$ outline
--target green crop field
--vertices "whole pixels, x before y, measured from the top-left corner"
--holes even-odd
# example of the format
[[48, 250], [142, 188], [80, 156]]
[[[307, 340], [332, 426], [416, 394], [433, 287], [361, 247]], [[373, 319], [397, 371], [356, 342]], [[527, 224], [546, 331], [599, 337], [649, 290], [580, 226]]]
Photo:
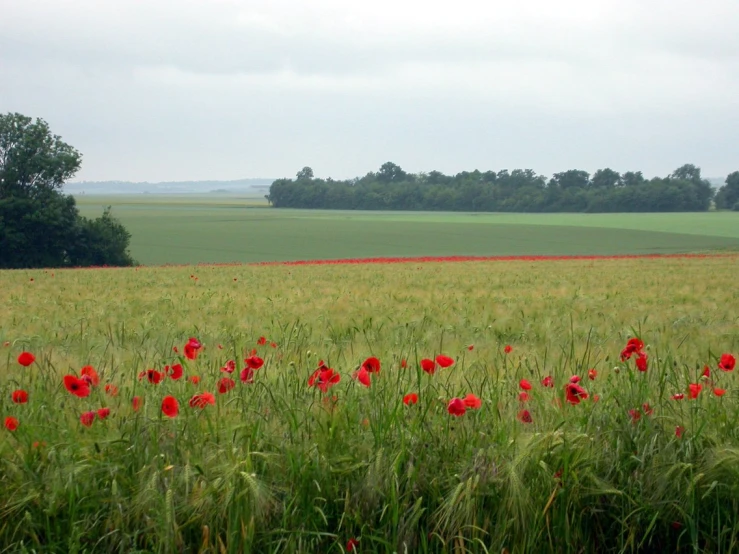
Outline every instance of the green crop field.
[[247, 262], [401, 256], [503, 255], [601, 255], [695, 252], [739, 249], [739, 213], [605, 214], [494, 214], [324, 211], [316, 210], [278, 210], [267, 208], [263, 199], [228, 195], [193, 195], [171, 196], [139, 195], [102, 197], [80, 196], [78, 201], [82, 215], [98, 216], [105, 205], [112, 205], [114, 213], [132, 233], [132, 254], [142, 264], [175, 264]]
[[[739, 256], [727, 257], [292, 266], [252, 266], [9, 271], [0, 273], [0, 417], [0, 552], [312, 553], [371, 552], [505, 553], [554, 552], [732, 552], [739, 541], [739, 385], [731, 361], [739, 352]], [[263, 251], [287, 252], [277, 239], [272, 212], [263, 219], [274, 230]], [[632, 337], [635, 352], [620, 353]], [[188, 229], [187, 216], [176, 228]]]

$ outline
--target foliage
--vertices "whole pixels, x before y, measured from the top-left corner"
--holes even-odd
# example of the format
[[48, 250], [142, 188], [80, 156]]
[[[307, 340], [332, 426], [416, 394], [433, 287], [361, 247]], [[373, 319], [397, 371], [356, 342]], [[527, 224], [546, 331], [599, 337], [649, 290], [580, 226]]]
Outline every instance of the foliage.
[[365, 177], [345, 181], [326, 179], [305, 178], [276, 180], [271, 186], [268, 199], [275, 207], [379, 210], [410, 210], [492, 212], [660, 212], [709, 210], [714, 191], [708, 182], [700, 177], [700, 169], [690, 164], [684, 165], [668, 177], [646, 180], [640, 172], [628, 172], [622, 175], [610, 169], [599, 170], [591, 177], [586, 171], [572, 170], [554, 174], [549, 180], [529, 169], [508, 171], [463, 172], [451, 177], [435, 170], [427, 174], [408, 174], [395, 164], [387, 161], [377, 173], [370, 172]]
[[727, 176], [724, 186], [719, 189], [716, 195], [715, 201], [717, 209], [734, 209], [735, 211], [739, 211], [739, 171], [736, 171]]
[[130, 236], [108, 211], [100, 218], [91, 222], [79, 216], [74, 198], [63, 194], [61, 188], [65, 181], [73, 176], [80, 167], [81, 155], [72, 147], [50, 132], [48, 123], [11, 113], [0, 116], [0, 253], [0, 268], [58, 267], [84, 265], [132, 265], [133, 261], [127, 251]]
[[[379, 265], [155, 268], [3, 272], [0, 323], [0, 416], [18, 419], [16, 431], [0, 430], [0, 551], [16, 552], [342, 552], [353, 538], [360, 552], [586, 552], [729, 551], [738, 538], [739, 443], [736, 372], [717, 369], [723, 351], [737, 354], [735, 257]], [[629, 337], [642, 337], [649, 364], [645, 372], [619, 356]], [[326, 393], [307, 383], [322, 359], [342, 377]], [[448, 400], [473, 393], [482, 403], [458, 418], [447, 413]], [[370, 355], [381, 359], [381, 371], [372, 375], [368, 389], [351, 376]], [[264, 362], [251, 383], [241, 383], [236, 374], [254, 350]], [[574, 373], [590, 396], [577, 405], [566, 403], [565, 385]], [[420, 359], [448, 354], [455, 364], [430, 375], [420, 369]], [[181, 379], [169, 373], [156, 385], [146, 376], [175, 362], [185, 366]], [[234, 389], [218, 392], [230, 359], [237, 362]], [[75, 385], [91, 392], [71, 394], [61, 385], [65, 374], [76, 374]], [[88, 364], [94, 366], [100, 384], [81, 385]], [[204, 345], [194, 360], [185, 355], [195, 334]], [[216, 400], [190, 406], [188, 399], [207, 390]], [[13, 390], [27, 390], [27, 403], [12, 403]], [[688, 399], [689, 384], [703, 385], [697, 399]], [[530, 382], [529, 399], [521, 400], [522, 378]], [[402, 398], [417, 393], [418, 403], [405, 405]], [[19, 356], [24, 350], [36, 354], [33, 363]], [[105, 420], [91, 410], [110, 408]], [[137, 412], [131, 404], [134, 396], [143, 399]], [[555, 388], [541, 384], [551, 374]]]

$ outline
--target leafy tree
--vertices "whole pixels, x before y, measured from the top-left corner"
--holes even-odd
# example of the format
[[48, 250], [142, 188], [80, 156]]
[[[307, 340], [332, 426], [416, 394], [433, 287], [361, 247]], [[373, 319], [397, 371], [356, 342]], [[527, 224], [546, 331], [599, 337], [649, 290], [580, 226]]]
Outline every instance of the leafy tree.
[[20, 114], [0, 115], [0, 268], [56, 267], [82, 265], [130, 265], [134, 263], [127, 251], [131, 235], [112, 216], [109, 208], [99, 219], [89, 220], [79, 215], [74, 198], [60, 192], [64, 182], [75, 174], [81, 164], [81, 154], [50, 131], [48, 124], [40, 119], [34, 120]]
[[734, 209], [739, 211], [739, 171], [735, 171], [727, 176], [725, 181], [725, 185], [720, 188], [716, 195], [715, 201], [717, 209]]
[[621, 181], [621, 177], [619, 173], [608, 168], [596, 171], [593, 175], [591, 181], [591, 185], [593, 188], [608, 189], [613, 188], [619, 185]]
[[399, 182], [404, 180], [407, 178], [407, 174], [397, 165], [391, 162], [386, 162], [381, 167], [378, 174], [378, 178], [380, 181], [388, 183], [393, 182]]
[[301, 180], [312, 180], [314, 177], [314, 173], [311, 167], [305, 166], [296, 174], [297, 180], [303, 181]]
[[570, 170], [568, 171], [554, 174], [548, 185], [563, 189], [573, 189], [586, 188], [590, 185], [589, 176], [587, 172], [580, 170]]

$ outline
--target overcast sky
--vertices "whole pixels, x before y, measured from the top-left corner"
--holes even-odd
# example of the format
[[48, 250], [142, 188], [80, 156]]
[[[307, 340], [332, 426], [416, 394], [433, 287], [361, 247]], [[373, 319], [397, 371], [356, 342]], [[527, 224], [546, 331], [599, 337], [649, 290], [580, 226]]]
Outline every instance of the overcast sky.
[[84, 154], [79, 180], [143, 180], [154, 181], [293, 176], [304, 164], [313, 167], [316, 176], [342, 178], [362, 175], [391, 160], [410, 172], [531, 168], [546, 175], [569, 168], [643, 170], [647, 176], [664, 175], [685, 162], [701, 166], [705, 177], [724, 176], [739, 166], [739, 0], [445, 0], [0, 0], [0, 109], [46, 119], [54, 131]]

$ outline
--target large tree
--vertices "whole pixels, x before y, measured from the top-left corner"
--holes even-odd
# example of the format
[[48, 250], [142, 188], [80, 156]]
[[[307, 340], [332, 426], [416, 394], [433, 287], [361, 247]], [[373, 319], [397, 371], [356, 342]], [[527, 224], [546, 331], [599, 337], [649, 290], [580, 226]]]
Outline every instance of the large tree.
[[731, 209], [739, 211], [739, 171], [735, 171], [728, 175], [725, 181], [725, 185], [721, 187], [715, 197], [716, 207], [719, 209]]
[[48, 124], [40, 119], [33, 120], [18, 113], [0, 114], [0, 268], [54, 267], [92, 265], [132, 265], [133, 261], [127, 251], [131, 235], [107, 210], [101, 218], [89, 220], [79, 215], [74, 198], [62, 193], [62, 185], [77, 172], [81, 163], [81, 154], [50, 131]]

